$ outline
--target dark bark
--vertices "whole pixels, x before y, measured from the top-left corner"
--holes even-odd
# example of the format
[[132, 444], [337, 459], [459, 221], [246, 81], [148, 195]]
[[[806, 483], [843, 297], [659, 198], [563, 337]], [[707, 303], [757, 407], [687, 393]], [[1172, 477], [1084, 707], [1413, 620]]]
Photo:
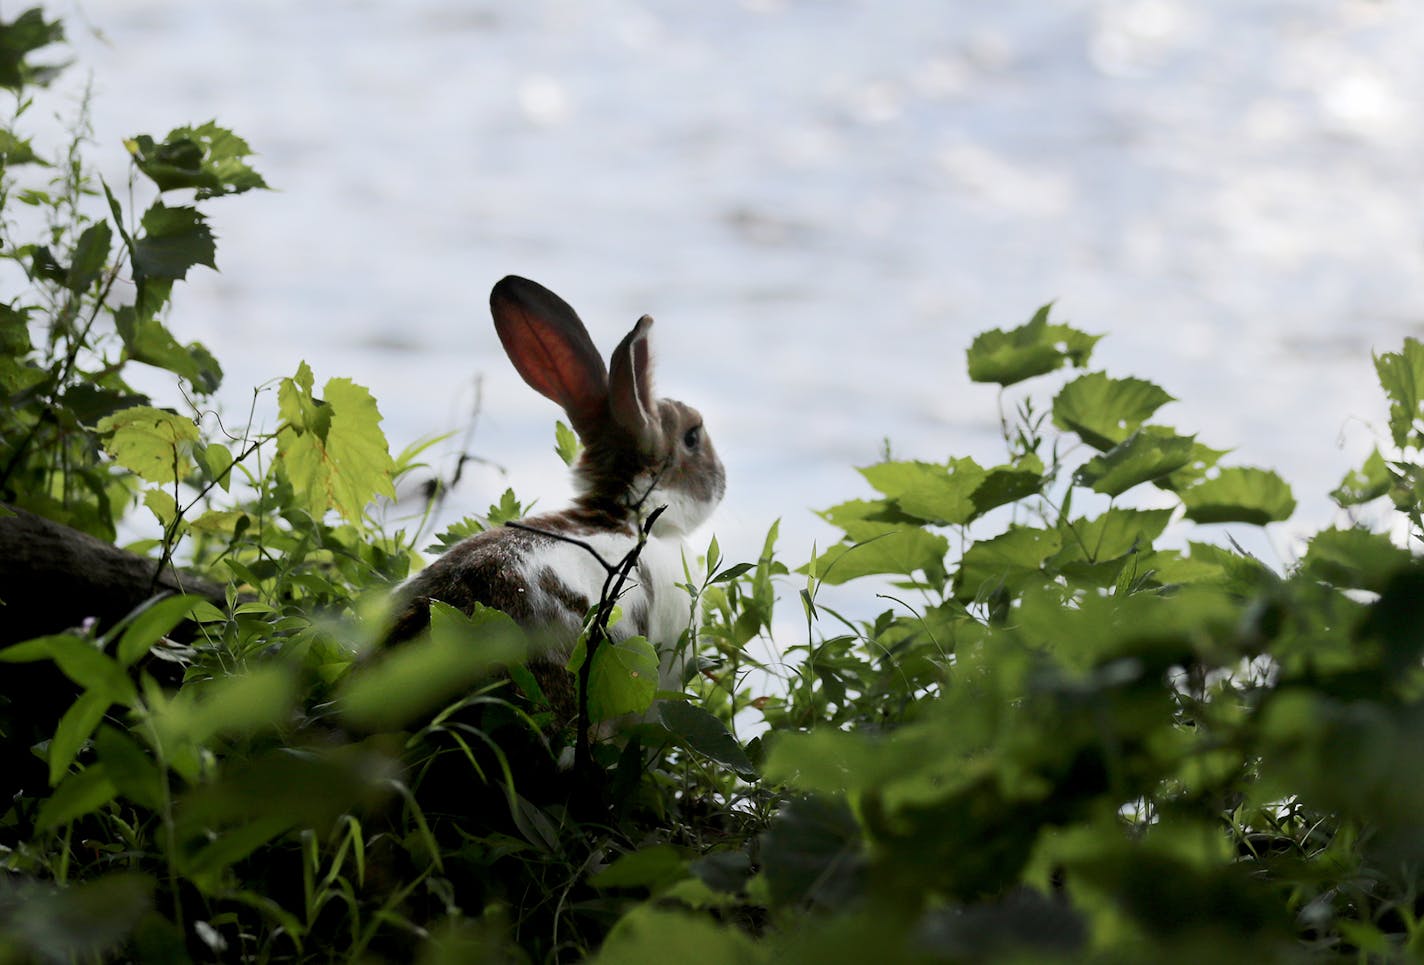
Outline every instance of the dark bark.
[[0, 504], [0, 646], [76, 627], [93, 618], [101, 629], [111, 625], [152, 596], [185, 593], [201, 595], [221, 607], [225, 604], [223, 587], [168, 567], [155, 581], [158, 562], [126, 551], [90, 535], [20, 509]]
[[[220, 607], [226, 605], [222, 586], [168, 568], [155, 579], [159, 564], [72, 528], [0, 503], [0, 648], [39, 636], [64, 632], [93, 620], [97, 631], [104, 631], [151, 597], [182, 593], [201, 595]], [[34, 745], [51, 737], [60, 718], [77, 696], [79, 688], [47, 660], [30, 663], [0, 663], [0, 814], [19, 791], [33, 797], [47, 792], [47, 771], [41, 756], [30, 751]], [[182, 679], [183, 665], [172, 660], [146, 659], [140, 666], [166, 686], [177, 686]], [[195, 626], [185, 623], [170, 635], [177, 640], [190, 639]]]

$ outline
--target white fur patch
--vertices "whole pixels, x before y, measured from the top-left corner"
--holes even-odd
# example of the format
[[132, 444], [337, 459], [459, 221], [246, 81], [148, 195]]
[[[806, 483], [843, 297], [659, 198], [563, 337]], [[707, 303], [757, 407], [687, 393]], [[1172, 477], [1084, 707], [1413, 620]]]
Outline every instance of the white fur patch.
[[[616, 640], [639, 634], [648, 638], [663, 656], [660, 674], [664, 688], [681, 689], [681, 660], [675, 652], [681, 633], [690, 625], [690, 597], [676, 585], [685, 582], [682, 539], [655, 535], [646, 542], [639, 556], [638, 565], [629, 575], [618, 602], [624, 619], [610, 631]], [[532, 610], [542, 624], [565, 628], [571, 642], [578, 632], [583, 614], [571, 613], [564, 604], [540, 587], [540, 573], [550, 569], [570, 591], [586, 598], [592, 607], [599, 601], [609, 574], [586, 548], [558, 540], [542, 546], [518, 561], [518, 578], [530, 596]], [[616, 566], [637, 543], [627, 535], [604, 533], [581, 538], [608, 564]], [[635, 622], [637, 614], [644, 618]]]
[[[663, 505], [667, 507], [654, 525], [654, 536], [680, 536], [690, 533], [708, 520], [716, 507], [717, 503], [698, 499], [683, 490], [657, 487], [647, 496], [642, 505], [650, 510]], [[649, 476], [639, 476], [631, 490], [636, 493], [644, 491], [649, 484]]]

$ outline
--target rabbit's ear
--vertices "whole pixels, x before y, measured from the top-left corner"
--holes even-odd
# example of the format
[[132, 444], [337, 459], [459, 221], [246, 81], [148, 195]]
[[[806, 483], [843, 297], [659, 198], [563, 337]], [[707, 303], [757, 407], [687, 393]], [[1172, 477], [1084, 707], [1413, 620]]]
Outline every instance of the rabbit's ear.
[[496, 284], [491, 292], [490, 301], [494, 324], [506, 353], [524, 380], [534, 389], [562, 406], [581, 438], [599, 429], [606, 421], [609, 382], [604, 362], [574, 310], [560, 296], [532, 281], [511, 274]]
[[653, 319], [645, 314], [613, 352], [610, 362], [609, 389], [609, 404], [614, 422], [633, 435], [646, 452], [658, 448], [661, 436], [661, 428], [652, 391], [652, 367], [648, 335]]

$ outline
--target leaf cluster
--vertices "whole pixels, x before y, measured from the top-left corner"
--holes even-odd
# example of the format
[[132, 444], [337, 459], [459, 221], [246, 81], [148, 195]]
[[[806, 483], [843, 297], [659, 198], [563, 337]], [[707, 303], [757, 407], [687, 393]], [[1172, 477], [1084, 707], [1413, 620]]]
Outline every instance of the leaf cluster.
[[[644, 961], [813, 962], [1409, 960], [1424, 951], [1424, 779], [1417, 734], [1424, 723], [1424, 575], [1413, 549], [1424, 533], [1424, 350], [1415, 339], [1374, 359], [1389, 409], [1377, 449], [1333, 491], [1342, 515], [1281, 572], [1244, 553], [1220, 527], [1270, 527], [1293, 513], [1291, 489], [1269, 470], [1220, 464], [1226, 455], [1156, 418], [1173, 397], [1150, 381], [1087, 370], [1098, 338], [1037, 312], [1024, 326], [981, 334], [966, 355], [971, 379], [998, 386], [1003, 460], [889, 458], [860, 470], [871, 492], [820, 513], [845, 536], [792, 571], [780, 558], [775, 524], [755, 560], [728, 561], [714, 538], [681, 586], [695, 630], [672, 642], [621, 636], [616, 588], [637, 560], [609, 561], [610, 591], [589, 613], [587, 637], [563, 667], [502, 612], [433, 605], [428, 633], [384, 651], [389, 590], [417, 562], [422, 525], [391, 533], [386, 512], [426, 445], [391, 455], [374, 398], [345, 377], [318, 381], [308, 365], [256, 392], [245, 428], [197, 406], [222, 378], [216, 359], [173, 335], [173, 284], [216, 260], [206, 203], [263, 186], [244, 141], [211, 123], [129, 141], [133, 183], [117, 192], [87, 174], [82, 118], [64, 155], [46, 162], [17, 129], [23, 109], [4, 132], [3, 208], [41, 213], [41, 234], [1, 249], [27, 283], [0, 311], [0, 497], [112, 541], [118, 521], [151, 516], [161, 535], [134, 547], [168, 565], [180, 560], [226, 587], [226, 599], [153, 598], [113, 626], [86, 626], [0, 648], [0, 725], [10, 756], [0, 814], [0, 958], [24, 961]], [[61, 34], [34, 10], [0, 27], [0, 82], [27, 98], [46, 74], [27, 59]], [[440, 533], [435, 550], [527, 511], [510, 490], [489, 511]], [[133, 364], [157, 366], [182, 383], [178, 403], [138, 394], [124, 377]], [[25, 685], [48, 675], [65, 696], [46, 718], [19, 713]], [[554, 448], [567, 463], [578, 451], [562, 428]], [[686, 668], [677, 688], [657, 689], [670, 666]], [[571, 694], [594, 727], [570, 725]], [[130, 200], [140, 184], [153, 195], [140, 216]]]

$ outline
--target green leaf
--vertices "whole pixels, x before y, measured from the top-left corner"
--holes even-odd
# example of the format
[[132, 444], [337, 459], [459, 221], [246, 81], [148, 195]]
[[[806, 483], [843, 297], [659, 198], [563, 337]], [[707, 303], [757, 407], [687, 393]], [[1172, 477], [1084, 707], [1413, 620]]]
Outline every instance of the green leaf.
[[176, 698], [154, 713], [153, 725], [165, 749], [185, 744], [204, 745], [218, 734], [243, 735], [272, 729], [287, 722], [298, 698], [298, 682], [295, 668], [287, 664], [267, 663], [240, 673], [205, 682], [201, 687], [185, 687]]
[[197, 127], [180, 127], [170, 132], [162, 142], [156, 142], [150, 135], [138, 135], [125, 142], [138, 168], [156, 184], [160, 191], [195, 188], [198, 199], [241, 193], [251, 189], [268, 187], [263, 178], [243, 160], [254, 153], [243, 139], [210, 121]]
[[1123, 441], [1161, 406], [1175, 399], [1153, 383], [1136, 378], [1114, 379], [1103, 373], [1090, 373], [1066, 384], [1053, 401], [1053, 423], [1061, 429], [1077, 433], [1088, 444], [1102, 451], [1110, 450]]
[[1299, 566], [1301, 572], [1313, 578], [1327, 582], [1338, 587], [1362, 589], [1381, 592], [1395, 573], [1411, 563], [1413, 558], [1408, 551], [1393, 544], [1386, 533], [1374, 533], [1360, 529], [1328, 529], [1314, 535]]
[[180, 854], [181, 860], [176, 862], [179, 869], [201, 889], [210, 890], [217, 888], [223, 872], [293, 826], [293, 819], [277, 816], [255, 819], [213, 839], [192, 854]]
[[756, 564], [744, 562], [730, 566], [722, 570], [712, 577], [709, 583], [714, 584], [732, 581], [749, 571], [755, 568]]
[[555, 451], [559, 456], [566, 466], [572, 467], [582, 450], [582, 446], [576, 434], [562, 421], [557, 421], [555, 430], [556, 440]]
[[607, 720], [626, 714], [641, 714], [651, 707], [657, 690], [659, 665], [656, 649], [645, 638], [636, 636], [620, 641], [604, 640], [595, 652], [589, 678], [588, 704], [590, 717], [595, 721]]
[[1184, 465], [1164, 478], [1155, 479], [1153, 484], [1162, 489], [1177, 492], [1193, 485], [1205, 478], [1223, 457], [1231, 451], [1214, 449], [1200, 442], [1193, 442], [1188, 458]]
[[441, 602], [431, 601], [431, 632], [380, 654], [373, 660], [352, 670], [339, 687], [337, 700], [343, 716], [357, 727], [368, 731], [395, 730], [433, 712], [450, 700], [469, 692], [473, 684], [501, 667], [527, 658], [530, 647], [523, 633], [506, 614], [490, 608], [479, 607], [469, 616]]
[[31, 662], [50, 658], [74, 682], [115, 702], [131, 705], [136, 698], [133, 685], [118, 662], [108, 656], [91, 640], [71, 635], [52, 635], [23, 642], [0, 650], [0, 662]]
[[1063, 550], [1053, 561], [1058, 567], [1079, 560], [1095, 563], [1117, 559], [1131, 552], [1145, 552], [1151, 549], [1154, 541], [1165, 529], [1174, 513], [1172, 509], [1150, 510], [1134, 510], [1113, 508], [1094, 518], [1080, 518], [1062, 524]]
[[762, 837], [761, 856], [773, 903], [780, 906], [807, 904], [831, 908], [843, 906], [861, 896], [865, 887], [866, 861], [859, 824], [843, 799], [813, 796], [791, 800], [783, 807]]
[[894, 502], [898, 509], [921, 520], [938, 524], [960, 525], [971, 520], [977, 513], [973, 495], [988, 475], [973, 459], [953, 459], [946, 465], [918, 462], [886, 462], [859, 470], [871, 485]]
[[1078, 470], [1077, 480], [1098, 492], [1114, 497], [1139, 484], [1158, 479], [1180, 469], [1190, 460], [1195, 445], [1194, 437], [1177, 436], [1173, 430], [1164, 427], [1146, 426], [1135, 431], [1115, 447], [1089, 461]]
[[1223, 470], [1214, 478], [1205, 480], [1180, 492], [1187, 517], [1198, 523], [1240, 522], [1255, 525], [1263, 525], [1288, 519], [1296, 505], [1289, 487], [1274, 471], [1237, 467]]
[[223, 444], [210, 441], [203, 446], [199, 453], [199, 457], [210, 476], [224, 492], [229, 492], [232, 480], [232, 469], [234, 461], [231, 451]]
[[1044, 561], [1059, 551], [1063, 544], [1063, 535], [1056, 531], [1014, 525], [998, 537], [977, 541], [964, 552], [955, 582], [957, 599], [973, 600], [1000, 586], [1016, 586], [1026, 578], [1040, 580], [1040, 567]]
[[1424, 445], [1424, 433], [1420, 432], [1421, 406], [1424, 402], [1424, 344], [1412, 337], [1406, 338], [1400, 353], [1381, 353], [1373, 358], [1380, 383], [1390, 401], [1389, 425], [1393, 442], [1399, 447]]
[[852, 541], [862, 542], [884, 534], [908, 527], [919, 526], [920, 520], [900, 510], [890, 499], [872, 501], [853, 499], [816, 514], [833, 525], [843, 530]]
[[598, 889], [617, 888], [645, 888], [655, 893], [688, 876], [688, 862], [677, 848], [666, 844], [648, 846], [622, 855], [589, 879], [589, 884]]
[[26, 164], [36, 164], [44, 166], [51, 166], [34, 152], [31, 140], [18, 137], [13, 131], [0, 129], [0, 167], [12, 168]]
[[1038, 457], [1031, 454], [1014, 464], [996, 467], [989, 470], [983, 481], [975, 490], [972, 496], [976, 516], [982, 515], [997, 507], [1009, 504], [1037, 494], [1041, 491], [1044, 483], [1042, 462]]
[[204, 602], [203, 598], [192, 595], [178, 595], [148, 601], [126, 618], [128, 622], [119, 641], [116, 652], [120, 664], [125, 667], [130, 666], [149, 651], [156, 643], [186, 619], [196, 606]]
[[31, 65], [26, 60], [27, 56], [37, 50], [65, 39], [62, 24], [58, 20], [46, 22], [42, 9], [37, 6], [23, 12], [13, 21], [0, 24], [0, 86], [18, 90], [30, 83], [46, 83], [52, 73], [51, 69]]
[[699, 965], [759, 965], [767, 960], [750, 938], [734, 927], [718, 924], [705, 915], [695, 915], [680, 911], [662, 909], [649, 904], [637, 904], [614, 926], [591, 961], [593, 965], [629, 965], [634, 963], [675, 962]]
[[143, 495], [143, 503], [153, 514], [157, 520], [166, 530], [173, 524], [178, 513], [178, 506], [173, 496], [165, 490], [157, 488], [153, 488], [145, 491]]
[[91, 736], [111, 704], [109, 696], [101, 692], [87, 691], [78, 697], [61, 718], [49, 746], [48, 757], [50, 786], [56, 786], [64, 777], [83, 745]]
[[103, 764], [93, 764], [83, 770], [67, 775], [44, 802], [40, 809], [36, 824], [38, 831], [49, 831], [93, 812], [114, 799], [118, 792], [117, 786], [111, 781]]
[[141, 221], [143, 233], [134, 240], [132, 255], [135, 278], [140, 281], [148, 279], [183, 280], [190, 268], [200, 265], [215, 269], [215, 239], [203, 215], [194, 208], [185, 206], [170, 208], [156, 201], [145, 213]]
[[1069, 362], [1076, 366], [1085, 366], [1095, 344], [1101, 336], [1089, 335], [1065, 325], [1047, 323], [1051, 305], [1045, 305], [1024, 325], [1006, 332], [997, 328], [977, 335], [967, 352], [969, 375], [972, 381], [997, 383], [1005, 386], [1055, 370]]
[[666, 728], [690, 749], [728, 768], [747, 780], [757, 780], [757, 769], [739, 743], [720, 719], [703, 709], [681, 700], [666, 700], [659, 705], [659, 717]]
[[360, 522], [367, 504], [378, 496], [394, 498], [392, 475], [395, 466], [379, 423], [383, 420], [369, 391], [346, 378], [331, 378], [324, 387], [324, 399], [312, 395], [312, 373], [303, 361], [295, 378], [283, 380], [279, 389], [279, 407], [284, 423], [278, 434], [278, 454], [298, 496], [317, 518], [333, 507], [350, 522]]
[[1374, 448], [1359, 469], [1350, 470], [1331, 494], [1332, 499], [1343, 508], [1363, 504], [1388, 494], [1393, 483], [1393, 478], [1386, 463], [1378, 449]]
[[157, 765], [133, 739], [123, 732], [109, 725], [100, 725], [94, 739], [95, 754], [107, 777], [124, 797], [133, 802], [156, 812], [161, 808], [163, 799], [163, 777]]
[[870, 574], [911, 575], [918, 571], [929, 573], [940, 572], [949, 546], [946, 538], [919, 528], [904, 527], [891, 530], [862, 542], [850, 544], [844, 543], [832, 547], [811, 562], [800, 568], [798, 572], [810, 572], [812, 567], [821, 581], [834, 585]]
[[491, 504], [487, 512], [485, 529], [500, 526], [508, 522], [521, 519], [528, 514], [530, 507], [523, 506], [518, 500], [512, 488], [507, 488], [502, 494], [498, 503]]
[[76, 293], [81, 293], [90, 287], [98, 279], [108, 260], [112, 238], [112, 233], [107, 223], [101, 221], [89, 226], [78, 238], [66, 281], [66, 287]]
[[105, 449], [121, 465], [151, 483], [170, 484], [187, 476], [191, 469], [191, 448], [200, 435], [193, 422], [168, 411], [148, 406], [134, 406], [99, 420], [97, 430], [111, 436], [105, 443]]
[[196, 392], [207, 395], [215, 391], [221, 383], [223, 373], [220, 365], [204, 345], [198, 342], [192, 342], [185, 346], [178, 342], [164, 324], [157, 319], [146, 315], [141, 317], [135, 307], [126, 305], [115, 311], [115, 324], [131, 359], [172, 372], [188, 380]]

